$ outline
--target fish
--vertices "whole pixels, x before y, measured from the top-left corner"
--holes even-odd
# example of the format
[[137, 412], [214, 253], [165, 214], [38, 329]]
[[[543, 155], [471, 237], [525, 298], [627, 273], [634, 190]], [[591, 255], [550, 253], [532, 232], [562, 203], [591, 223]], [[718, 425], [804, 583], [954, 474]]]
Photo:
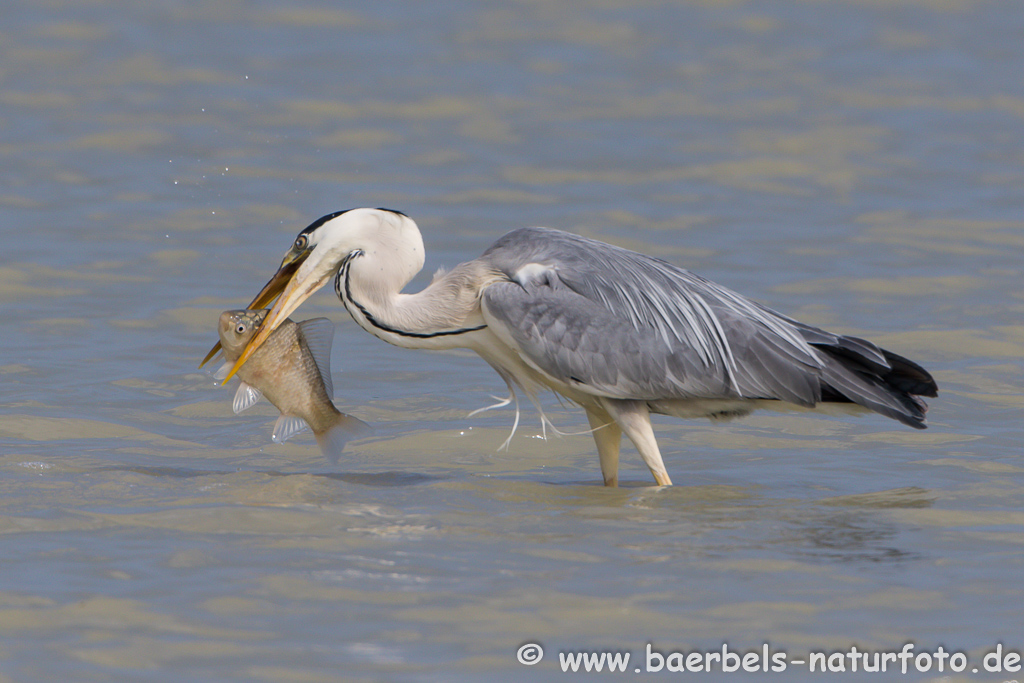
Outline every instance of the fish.
[[[237, 373], [241, 381], [231, 404], [236, 415], [266, 397], [281, 413], [273, 429], [272, 438], [275, 443], [281, 443], [308, 428], [312, 430], [322, 453], [332, 464], [336, 464], [348, 441], [366, 434], [371, 430], [365, 422], [338, 410], [332, 402], [333, 388], [330, 367], [330, 355], [335, 325], [326, 318], [316, 318], [296, 323], [288, 318], [246, 362]], [[270, 310], [226, 310], [220, 315], [218, 326], [220, 341], [226, 362], [214, 376], [223, 380], [258, 330]]]

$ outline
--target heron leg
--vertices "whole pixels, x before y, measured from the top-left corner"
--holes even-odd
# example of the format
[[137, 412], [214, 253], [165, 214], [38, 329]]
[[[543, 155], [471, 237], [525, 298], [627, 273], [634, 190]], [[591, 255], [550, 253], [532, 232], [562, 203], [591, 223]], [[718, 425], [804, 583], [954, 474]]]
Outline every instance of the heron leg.
[[657, 484], [662, 486], [673, 485], [663, 462], [650, 419], [649, 409], [644, 401], [609, 399], [603, 399], [602, 404], [634, 445], [651, 472]]
[[586, 408], [586, 413], [597, 447], [605, 486], [614, 487], [618, 486], [618, 467], [622, 429], [611, 415], [601, 408], [595, 406]]

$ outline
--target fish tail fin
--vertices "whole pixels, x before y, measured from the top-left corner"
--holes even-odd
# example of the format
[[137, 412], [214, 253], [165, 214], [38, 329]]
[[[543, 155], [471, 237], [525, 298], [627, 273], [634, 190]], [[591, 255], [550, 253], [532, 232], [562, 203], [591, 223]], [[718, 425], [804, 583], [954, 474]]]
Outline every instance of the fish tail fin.
[[332, 465], [336, 465], [347, 443], [351, 440], [361, 438], [368, 435], [372, 430], [368, 424], [350, 415], [339, 412], [334, 422], [325, 430], [314, 435], [323, 454]]

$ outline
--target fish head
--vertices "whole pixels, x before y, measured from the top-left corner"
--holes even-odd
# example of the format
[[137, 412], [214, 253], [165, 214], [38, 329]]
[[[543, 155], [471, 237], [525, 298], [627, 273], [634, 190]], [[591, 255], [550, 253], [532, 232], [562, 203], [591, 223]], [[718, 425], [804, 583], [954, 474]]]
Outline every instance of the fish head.
[[262, 306], [277, 298], [263, 326], [245, 348], [226, 378], [230, 378], [288, 317], [304, 301], [331, 280], [339, 277], [342, 266], [353, 258], [371, 253], [394, 254], [401, 246], [413, 256], [393, 269], [395, 278], [402, 280], [395, 289], [400, 290], [423, 265], [423, 243], [416, 224], [402, 213], [385, 209], [360, 208], [330, 214], [316, 221], [300, 233], [285, 256], [279, 269], [255, 299], [253, 306]]
[[269, 309], [260, 310], [243, 309], [225, 311], [220, 316], [218, 326], [218, 332], [221, 344], [227, 357], [235, 359], [239, 356], [254, 336], [268, 313]]

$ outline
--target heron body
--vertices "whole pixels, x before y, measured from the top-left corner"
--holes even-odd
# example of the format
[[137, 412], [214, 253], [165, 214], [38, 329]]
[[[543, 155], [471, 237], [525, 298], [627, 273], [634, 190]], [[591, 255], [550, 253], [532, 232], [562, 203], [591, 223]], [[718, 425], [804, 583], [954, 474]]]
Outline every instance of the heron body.
[[358, 325], [395, 346], [425, 349], [467, 348], [476, 352], [502, 376], [514, 394], [517, 387], [533, 399], [540, 390], [550, 389], [584, 408], [596, 443], [605, 484], [616, 486], [621, 435], [629, 437], [660, 486], [671, 484], [652, 429], [650, 412], [685, 417], [737, 417], [761, 406], [792, 404], [811, 409], [827, 404], [859, 406], [924, 429], [926, 404], [918, 397], [937, 395], [933, 378], [917, 364], [861, 339], [838, 335], [797, 322], [665, 261], [565, 232], [543, 228], [525, 228], [506, 234], [479, 257], [438, 275], [418, 294], [401, 291], [424, 266], [424, 243], [415, 222], [400, 212], [363, 208], [326, 215], [300, 233], [277, 273], [253, 302], [259, 306], [281, 295], [236, 367], [306, 298], [333, 279], [336, 293]]

